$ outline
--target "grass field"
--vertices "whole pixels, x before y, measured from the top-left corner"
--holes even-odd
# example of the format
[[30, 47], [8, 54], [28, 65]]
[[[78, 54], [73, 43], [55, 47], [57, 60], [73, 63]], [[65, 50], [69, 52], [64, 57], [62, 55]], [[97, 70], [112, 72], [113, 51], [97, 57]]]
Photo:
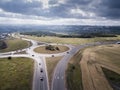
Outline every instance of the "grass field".
[[[114, 89], [115, 90], [120, 90], [115, 87], [116, 86], [120, 88], [120, 75], [112, 71], [105, 68], [102, 69], [106, 77], [109, 81], [111, 85]], [[113, 85], [114, 85], [114, 86], [113, 87]]]
[[26, 41], [19, 39], [10, 39], [5, 41], [7, 44], [7, 48], [5, 49], [0, 50], [0, 53], [5, 52], [7, 52], [21, 49], [25, 48], [31, 45], [30, 44], [30, 43]]
[[[98, 46], [94, 48], [92, 48], [92, 50], [96, 55], [97, 60], [100, 61], [111, 63], [120, 68], [120, 45], [101, 45], [103, 46]], [[102, 58], [101, 59], [101, 57], [102, 57]]]
[[31, 89], [32, 85], [33, 72], [33, 68], [34, 64], [33, 60], [26, 58], [12, 58], [11, 60], [5, 59], [0, 59], [0, 90], [32, 90], [32, 87]]
[[[68, 65], [68, 67], [66, 71], [66, 81], [67, 89], [70, 90], [97, 90], [112, 90], [112, 88], [109, 84], [107, 80], [107, 79], [112, 80], [112, 82], [119, 84], [120, 82], [120, 74], [119, 76], [120, 70], [120, 45], [116, 45], [118, 44], [114, 45], [106, 45], [91, 47], [85, 49], [76, 54], [70, 61]], [[109, 70], [104, 69], [103, 71], [101, 67], [109, 69]], [[106, 72], [107, 73], [102, 73], [104, 72], [102, 71]], [[105, 76], [103, 75], [105, 74]], [[117, 73], [119, 74], [116, 74]]]
[[38, 53], [51, 54], [64, 52], [70, 49], [66, 46], [56, 45], [53, 46], [60, 48], [59, 49], [61, 50], [50, 51], [52, 50], [47, 50], [46, 51], [45, 46], [42, 46], [34, 49], [34, 51]]
[[46, 62], [48, 75], [49, 81], [50, 87], [51, 85], [51, 81], [52, 83], [51, 79], [52, 81], [53, 72], [57, 64], [62, 58], [62, 56], [58, 57], [52, 57], [46, 58]]
[[81, 72], [80, 65], [79, 63], [81, 59], [82, 54], [81, 56], [82, 51], [79, 51], [77, 54], [72, 57], [68, 65], [66, 72], [66, 81], [67, 89], [70, 90], [83, 90], [82, 85], [82, 77], [81, 74], [82, 76]]
[[104, 41], [115, 40], [120, 40], [120, 35], [117, 37], [102, 37], [88, 38], [66, 38], [52, 37], [48, 36], [42, 37], [31, 36], [27, 36], [27, 38], [28, 38], [39, 41], [48, 42], [57, 43], [70, 44], [82, 44], [94, 42], [100, 41]]
[[[120, 51], [120, 45], [116, 44], [117, 45], [113, 44], [115, 45], [105, 45], [93, 47], [85, 49], [83, 53], [82, 59], [80, 63], [82, 72], [82, 77], [84, 90], [88, 90], [89, 87], [89, 90], [113, 90], [110, 83], [112, 82], [115, 86], [117, 82], [118, 83], [120, 83], [120, 81], [119, 82], [117, 81], [120, 80]], [[119, 86], [118, 84], [117, 88]], [[93, 88], [95, 87], [96, 89]]]

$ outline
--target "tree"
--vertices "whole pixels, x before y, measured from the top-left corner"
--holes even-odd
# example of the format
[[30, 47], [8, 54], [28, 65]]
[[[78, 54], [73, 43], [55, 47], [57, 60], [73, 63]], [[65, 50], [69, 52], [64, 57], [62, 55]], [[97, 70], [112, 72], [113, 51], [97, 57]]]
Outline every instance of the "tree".
[[8, 60], [11, 60], [13, 58], [10, 56], [9, 55]]
[[56, 49], [57, 50], [59, 51], [60, 50], [57, 46]]

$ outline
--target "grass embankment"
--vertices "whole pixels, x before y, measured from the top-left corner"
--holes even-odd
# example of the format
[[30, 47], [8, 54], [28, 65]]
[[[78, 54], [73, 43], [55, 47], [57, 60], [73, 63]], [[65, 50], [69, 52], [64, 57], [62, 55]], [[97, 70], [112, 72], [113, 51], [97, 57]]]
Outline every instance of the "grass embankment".
[[42, 46], [34, 49], [34, 51], [38, 53], [49, 54], [54, 54], [64, 52], [70, 49], [66, 46], [58, 45], [52, 45], [59, 48], [59, 50], [52, 51], [50, 50], [46, 50], [46, 46]]
[[[116, 73], [105, 68], [102, 69], [105, 75], [110, 82], [111, 86], [115, 89], [113, 90], [120, 90], [118, 89], [116, 89], [119, 87], [120, 89], [120, 79], [120, 75]], [[115, 87], [117, 86], [117, 88]]]
[[0, 53], [5, 52], [13, 51], [25, 48], [29, 46], [30, 46], [30, 42], [19, 39], [8, 39], [10, 40], [5, 40], [6, 44], [7, 44], [7, 48], [0, 50]]
[[[103, 46], [98, 46], [91, 48], [91, 50], [92, 52], [90, 53], [94, 52], [96, 56], [95, 57], [96, 60], [99, 64], [99, 62], [107, 66], [105, 67], [102, 68], [102, 69], [106, 77], [110, 83], [112, 87], [116, 90], [119, 90], [115, 88], [117, 87], [120, 88], [120, 77], [119, 72], [120, 74], [119, 70], [120, 72], [120, 45], [101, 45]], [[114, 71], [118, 70], [118, 72], [117, 73], [111, 70], [116, 70]], [[116, 69], [112, 68], [112, 67], [116, 67]], [[108, 68], [110, 67], [110, 65], [112, 69]]]
[[102, 37], [88, 38], [66, 38], [54, 37], [50, 36], [52, 37], [48, 36], [43, 37], [29, 36], [25, 36], [28, 38], [39, 41], [48, 42], [57, 43], [70, 44], [82, 44], [94, 42], [103, 41], [117, 40], [120, 40], [120, 35], [117, 37]]
[[83, 90], [82, 85], [82, 73], [81, 75], [80, 63], [79, 65], [82, 55], [81, 56], [82, 52], [83, 51], [80, 51], [72, 57], [68, 65], [66, 72], [66, 79], [67, 89], [70, 90]]
[[5, 59], [0, 59], [0, 90], [29, 90], [33, 89], [31, 88], [32, 86], [33, 70], [33, 65], [34, 67], [33, 60], [26, 58], [12, 58], [11, 60]]
[[57, 64], [63, 57], [64, 56], [60, 56], [58, 57], [52, 57], [46, 58], [46, 62], [48, 75], [49, 81], [50, 86], [51, 86], [52, 78], [54, 70]]

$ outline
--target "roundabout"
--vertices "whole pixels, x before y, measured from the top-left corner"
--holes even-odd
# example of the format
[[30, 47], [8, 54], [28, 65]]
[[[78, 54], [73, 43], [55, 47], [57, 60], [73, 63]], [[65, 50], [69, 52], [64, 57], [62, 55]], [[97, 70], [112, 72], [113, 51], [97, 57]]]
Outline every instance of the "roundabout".
[[61, 53], [65, 52], [69, 50], [69, 47], [68, 46], [58, 45], [42, 45], [44, 46], [40, 46], [34, 49], [34, 52], [42, 54], [52, 54]]

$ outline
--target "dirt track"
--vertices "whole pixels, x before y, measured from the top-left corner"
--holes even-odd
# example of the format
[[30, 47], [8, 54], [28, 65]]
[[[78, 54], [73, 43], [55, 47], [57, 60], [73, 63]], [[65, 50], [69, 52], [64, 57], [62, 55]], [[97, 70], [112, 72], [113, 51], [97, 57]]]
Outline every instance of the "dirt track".
[[83, 54], [83, 55], [82, 59], [80, 63], [82, 74], [83, 89], [86, 90], [113, 90], [112, 88], [109, 84], [109, 83], [105, 77], [105, 76], [103, 72], [101, 67], [104, 67], [117, 73], [120, 74], [120, 68], [119, 68], [112, 64], [107, 62], [101, 61], [96, 60], [95, 55], [95, 53], [91, 52], [91, 49], [86, 49]]

